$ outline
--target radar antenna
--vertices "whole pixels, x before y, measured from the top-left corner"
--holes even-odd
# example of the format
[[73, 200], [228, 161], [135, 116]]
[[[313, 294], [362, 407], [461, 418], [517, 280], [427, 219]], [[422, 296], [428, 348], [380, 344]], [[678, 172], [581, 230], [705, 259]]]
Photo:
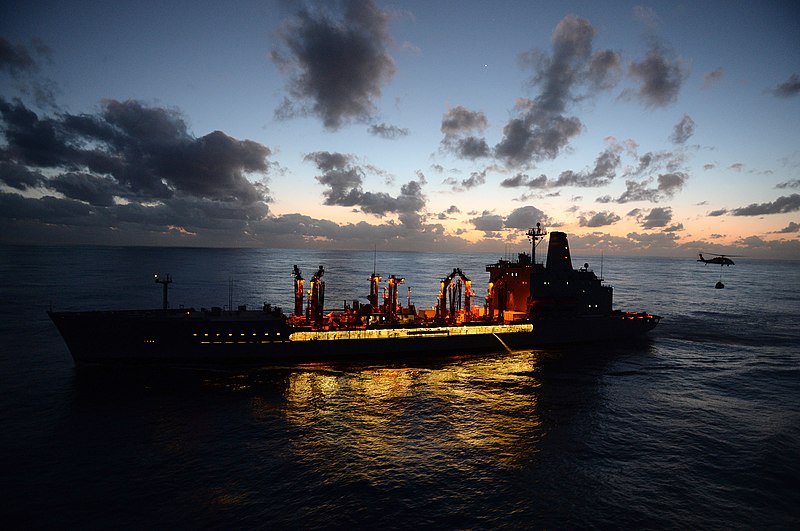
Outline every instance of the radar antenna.
[[547, 234], [545, 227], [544, 229], [538, 221], [535, 228], [530, 228], [526, 233], [530, 242], [532, 246], [532, 250], [531, 257], [534, 264], [536, 263], [536, 258], [535, 254], [536, 248], [539, 243], [539, 240], [543, 239]]

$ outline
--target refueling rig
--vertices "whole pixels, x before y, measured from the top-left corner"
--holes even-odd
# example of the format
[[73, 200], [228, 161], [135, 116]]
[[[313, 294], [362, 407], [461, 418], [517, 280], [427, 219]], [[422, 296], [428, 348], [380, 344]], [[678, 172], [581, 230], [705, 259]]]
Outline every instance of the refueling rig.
[[311, 279], [309, 289], [305, 291], [305, 281], [299, 268], [296, 264], [293, 269], [294, 285], [294, 312], [289, 318], [289, 324], [295, 327], [313, 330], [333, 330], [388, 326], [439, 325], [460, 325], [480, 318], [481, 308], [472, 308], [472, 301], [475, 295], [471, 287], [471, 281], [458, 267], [440, 281], [440, 288], [435, 307], [430, 310], [417, 310], [411, 299], [411, 289], [408, 288], [407, 304], [403, 306], [398, 294], [400, 285], [406, 283], [404, 278], [391, 275], [386, 278], [385, 285], [381, 290], [381, 275], [373, 272], [369, 279], [370, 291], [366, 305], [354, 299], [351, 304], [344, 303], [342, 310], [324, 312], [325, 290], [324, 267], [320, 266]]

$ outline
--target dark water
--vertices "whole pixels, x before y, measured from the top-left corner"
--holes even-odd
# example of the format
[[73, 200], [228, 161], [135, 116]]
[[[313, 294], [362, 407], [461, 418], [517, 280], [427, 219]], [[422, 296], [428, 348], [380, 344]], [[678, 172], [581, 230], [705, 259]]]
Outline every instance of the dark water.
[[[721, 268], [698, 264], [691, 259], [604, 259], [604, 276], [615, 288], [616, 308], [656, 312], [665, 318], [649, 339], [618, 347], [601, 346], [373, 363], [262, 368], [243, 371], [181, 369], [142, 372], [77, 370], [44, 311], [51, 305], [60, 309], [156, 307], [161, 301], [152, 273], [173, 274], [172, 305], [211, 306], [233, 304], [259, 305], [266, 301], [291, 307], [291, 265], [298, 263], [308, 279], [321, 263], [326, 267], [328, 305], [366, 296], [374, 253], [252, 250], [0, 247], [0, 448], [3, 521], [17, 528], [439, 528], [799, 528], [800, 520], [800, 274], [797, 263], [741, 260], [723, 271], [724, 290], [714, 290]], [[377, 253], [378, 272], [405, 276], [417, 306], [433, 305], [439, 279], [460, 266], [472, 280], [480, 298], [485, 294], [485, 266], [497, 256]], [[596, 258], [575, 256], [575, 263], [601, 268]]]

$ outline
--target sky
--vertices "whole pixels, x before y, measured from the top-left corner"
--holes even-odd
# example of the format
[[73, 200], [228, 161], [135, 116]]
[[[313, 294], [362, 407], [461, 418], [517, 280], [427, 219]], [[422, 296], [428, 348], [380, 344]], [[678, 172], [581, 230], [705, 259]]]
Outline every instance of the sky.
[[346, 1], [45, 2], [32, 0], [0, 6], [0, 243], [306, 248], [457, 252], [527, 249], [526, 229], [537, 224], [569, 233], [573, 253], [616, 255], [693, 256], [700, 252], [800, 260], [800, 3], [793, 1], [734, 2]]

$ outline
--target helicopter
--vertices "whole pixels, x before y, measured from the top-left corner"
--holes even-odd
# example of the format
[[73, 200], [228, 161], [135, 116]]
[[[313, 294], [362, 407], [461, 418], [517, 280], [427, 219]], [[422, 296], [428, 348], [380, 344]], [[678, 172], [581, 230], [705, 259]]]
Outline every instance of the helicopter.
[[728, 257], [731, 256], [737, 257], [740, 255], [718, 255], [711, 253], [716, 258], [706, 259], [704, 258], [702, 253], [699, 253], [699, 257], [698, 262], [708, 263], [728, 266], [735, 265], [734, 261]]
[[[722, 266], [728, 266], [735, 265], [734, 261], [729, 258], [729, 256], [737, 257], [741, 255], [726, 255], [710, 253], [715, 257], [710, 259], [705, 259], [702, 253], [699, 253], [699, 257], [698, 262], [702, 262], [707, 265], [709, 263]], [[720, 277], [719, 281], [715, 285], [715, 289], [722, 289], [726, 286], [721, 282], [722, 269], [720, 269]]]

